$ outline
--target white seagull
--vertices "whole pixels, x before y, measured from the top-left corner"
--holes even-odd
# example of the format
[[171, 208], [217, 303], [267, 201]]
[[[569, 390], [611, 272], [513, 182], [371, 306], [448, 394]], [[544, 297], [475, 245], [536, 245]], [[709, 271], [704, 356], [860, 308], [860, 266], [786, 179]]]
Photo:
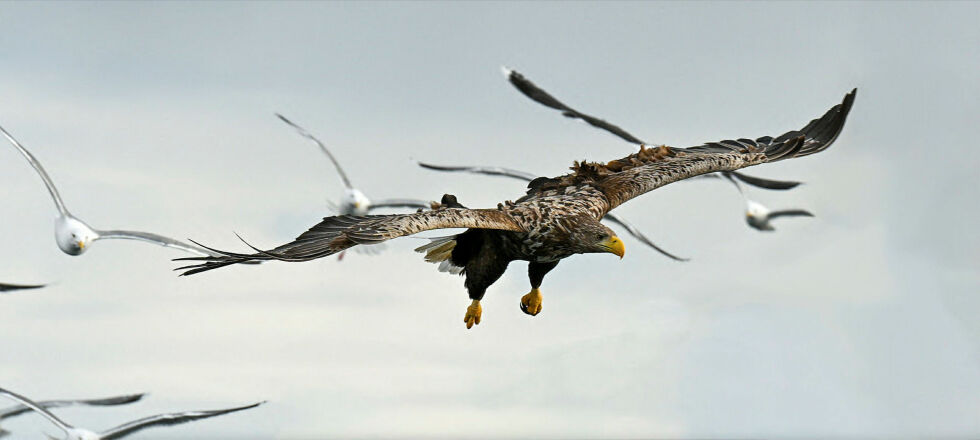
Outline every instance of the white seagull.
[[167, 426], [181, 424], [201, 419], [213, 417], [256, 407], [266, 402], [261, 402], [239, 407], [216, 410], [192, 411], [177, 413], [162, 414], [148, 417], [129, 422], [99, 433], [81, 428], [77, 428], [65, 422], [40, 405], [25, 397], [0, 387], [0, 394], [22, 404], [39, 413], [67, 434], [64, 440], [109, 440], [122, 438], [141, 430], [156, 426]]
[[[529, 182], [539, 177], [527, 172], [501, 167], [489, 166], [447, 166], [430, 164], [418, 161], [417, 164], [424, 168], [432, 170], [448, 172], [464, 172], [487, 175], [509, 177]], [[679, 257], [668, 252], [661, 248], [644, 235], [639, 229], [622, 217], [608, 212], [603, 218], [603, 220], [608, 220], [624, 228], [637, 239], [648, 246], [667, 257], [677, 261], [689, 261], [688, 258]]]
[[[39, 288], [45, 287], [45, 285], [20, 285], [16, 284], [0, 283], [0, 292], [8, 292], [20, 290], [38, 289]], [[4, 418], [3, 417], [3, 413], [0, 413], [0, 419]]]
[[166, 237], [151, 233], [119, 230], [95, 230], [69, 212], [52, 180], [40, 163], [28, 150], [0, 125], [0, 131], [21, 153], [36, 170], [44, 182], [59, 212], [58, 216], [55, 221], [55, 235], [56, 243], [62, 251], [70, 255], [76, 256], [86, 252], [93, 241], [105, 239], [127, 239], [144, 241], [205, 256], [214, 255], [203, 248]]
[[[121, 405], [139, 401], [145, 394], [140, 394], [126, 395], [95, 399], [61, 400], [52, 400], [36, 402], [36, 405], [45, 409], [50, 408], [82, 405], [91, 406], [108, 406]], [[30, 407], [22, 404], [18, 404], [0, 411], [0, 422], [6, 419], [14, 417], [32, 411]], [[10, 435], [8, 431], [0, 429], [0, 437]]]
[[775, 231], [775, 228], [771, 225], [770, 221], [775, 218], [780, 217], [814, 217], [814, 214], [802, 209], [793, 209], [772, 211], [764, 205], [747, 197], [740, 184], [729, 175], [722, 176], [730, 181], [736, 188], [742, 196], [745, 202], [745, 215], [746, 223], [751, 227], [760, 231]]
[[[343, 197], [338, 205], [331, 204], [330, 208], [338, 215], [346, 215], [363, 216], [367, 215], [373, 210], [381, 208], [399, 208], [428, 209], [432, 207], [432, 202], [418, 199], [386, 199], [375, 201], [370, 200], [363, 192], [353, 187], [348, 177], [335, 157], [329, 150], [323, 142], [302, 127], [276, 112], [277, 117], [287, 124], [296, 129], [299, 134], [309, 139], [322, 150], [333, 164], [345, 188]], [[365, 246], [363, 251], [371, 253], [381, 249], [383, 245]], [[343, 259], [344, 251], [338, 255], [338, 259]]]

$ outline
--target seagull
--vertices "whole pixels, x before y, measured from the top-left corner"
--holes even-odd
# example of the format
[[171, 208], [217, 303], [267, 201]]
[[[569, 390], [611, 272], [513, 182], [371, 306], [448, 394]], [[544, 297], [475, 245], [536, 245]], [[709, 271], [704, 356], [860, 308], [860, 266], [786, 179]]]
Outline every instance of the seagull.
[[[448, 172], [464, 172], [496, 176], [501, 176], [514, 178], [529, 182], [539, 177], [527, 172], [501, 167], [487, 166], [447, 166], [430, 164], [418, 161], [417, 163], [420, 167], [432, 170]], [[659, 247], [648, 238], [636, 227], [621, 216], [611, 213], [607, 213], [602, 219], [608, 220], [624, 228], [637, 239], [667, 257], [677, 261], [689, 261], [688, 258], [679, 257]]]
[[732, 183], [742, 196], [746, 205], [745, 215], [746, 223], [751, 227], [760, 231], [775, 231], [775, 228], [771, 225], [770, 220], [779, 217], [814, 217], [814, 214], [802, 209], [793, 209], [772, 211], [764, 205], [747, 197], [740, 184], [730, 176], [722, 176]]
[[[37, 402], [36, 405], [42, 408], [51, 408], [81, 405], [94, 406], [108, 406], [121, 405], [139, 401], [145, 394], [137, 394], [95, 399], [73, 400], [53, 400]], [[0, 421], [23, 414], [32, 410], [29, 406], [19, 404], [0, 411]], [[0, 428], [0, 437], [6, 436], [10, 433]]]
[[[561, 111], [562, 115], [566, 117], [583, 121], [594, 127], [604, 130], [630, 143], [640, 146], [650, 146], [651, 144], [640, 139], [616, 125], [599, 118], [578, 111], [566, 105], [516, 71], [502, 65], [501, 70], [506, 79], [525, 96], [538, 103], [550, 108]], [[698, 177], [707, 178], [716, 177], [718, 173], [726, 177], [731, 176], [747, 184], [771, 190], [788, 190], [797, 186], [802, 182], [774, 180], [747, 175], [736, 171], [725, 171], [717, 173], [708, 174]]]
[[[354, 187], [335, 156], [331, 153], [324, 143], [305, 129], [281, 114], [275, 113], [278, 118], [295, 129], [298, 133], [311, 141], [325, 153], [334, 166], [345, 188], [344, 194], [339, 204], [329, 204], [329, 208], [337, 215], [350, 215], [361, 216], [368, 215], [371, 211], [381, 208], [397, 208], [428, 209], [432, 207], [432, 202], [418, 199], [386, 199], [375, 201], [370, 200], [363, 192]], [[379, 246], [367, 246], [362, 249], [368, 253], [377, 253]], [[338, 259], [343, 259], [344, 251], [338, 255]]]
[[760, 231], [775, 231], [775, 228], [771, 225], [770, 220], [779, 217], [790, 217], [794, 216], [803, 217], [814, 217], [814, 214], [802, 209], [795, 209], [771, 211], [765, 206], [760, 203], [746, 199], [746, 221], [749, 226]]
[[[25, 290], [36, 289], [41, 288], [46, 286], [42, 284], [40, 285], [20, 285], [14, 284], [0, 283], [0, 292], [8, 292], [20, 290]], [[2, 419], [2, 413], [0, 413], [0, 419]]]
[[67, 254], [75, 256], [80, 255], [88, 250], [92, 242], [104, 239], [127, 239], [144, 241], [205, 256], [214, 255], [200, 247], [155, 234], [143, 232], [116, 230], [95, 230], [69, 212], [52, 180], [38, 160], [19, 142], [0, 125], [0, 131], [23, 155], [38, 173], [45, 184], [59, 212], [58, 216], [55, 221], [55, 236], [56, 242], [60, 249]]
[[27, 398], [11, 391], [0, 388], [0, 395], [16, 401], [39, 413], [67, 434], [64, 440], [109, 440], [122, 438], [141, 430], [160, 425], [168, 426], [180, 424], [257, 407], [265, 402], [260, 402], [249, 405], [232, 408], [216, 410], [193, 411], [155, 415], [126, 423], [99, 433], [81, 428], [77, 428], [63, 421], [39, 404], [34, 402]]

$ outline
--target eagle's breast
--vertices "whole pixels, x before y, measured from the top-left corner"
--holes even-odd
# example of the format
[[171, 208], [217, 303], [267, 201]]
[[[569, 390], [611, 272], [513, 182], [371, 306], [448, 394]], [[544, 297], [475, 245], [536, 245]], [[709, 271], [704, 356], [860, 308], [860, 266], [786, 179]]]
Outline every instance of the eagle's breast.
[[590, 185], [576, 185], [540, 191], [521, 199], [516, 203], [502, 208], [518, 222], [526, 231], [521, 233], [507, 232], [508, 243], [515, 258], [525, 260], [542, 262], [555, 261], [575, 254], [569, 241], [571, 233], [584, 216], [599, 220], [604, 214], [609, 204], [602, 192]]

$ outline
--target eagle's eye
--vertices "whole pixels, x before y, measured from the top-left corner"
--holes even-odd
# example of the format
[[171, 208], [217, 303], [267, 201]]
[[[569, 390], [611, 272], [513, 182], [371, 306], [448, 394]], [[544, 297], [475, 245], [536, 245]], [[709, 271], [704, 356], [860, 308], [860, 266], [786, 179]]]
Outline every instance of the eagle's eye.
[[604, 233], [599, 233], [597, 234], [596, 235], [596, 239], [597, 241], [601, 241], [605, 239], [606, 238], [606, 234]]

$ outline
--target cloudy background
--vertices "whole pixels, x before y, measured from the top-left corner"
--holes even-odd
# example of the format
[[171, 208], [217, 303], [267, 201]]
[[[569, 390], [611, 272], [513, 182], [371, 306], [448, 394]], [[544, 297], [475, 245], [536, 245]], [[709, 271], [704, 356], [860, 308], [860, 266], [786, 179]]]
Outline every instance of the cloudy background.
[[[921, 436], [976, 437], [980, 432], [980, 300], [976, 128], [980, 107], [980, 6], [976, 3], [723, 3], [517, 4], [3, 3], [0, 14], [0, 121], [44, 163], [72, 212], [98, 229], [130, 228], [242, 250], [233, 230], [264, 247], [285, 242], [315, 223], [341, 194], [340, 181], [323, 155], [272, 115], [281, 111], [331, 144], [355, 184], [371, 197], [435, 198], [452, 191], [467, 205], [489, 206], [522, 194], [522, 183], [489, 177], [435, 174], [413, 166], [412, 158], [452, 164], [493, 164], [557, 176], [575, 159], [610, 159], [630, 153], [629, 144], [529, 102], [501, 79], [499, 65], [512, 66], [574, 106], [609, 119], [648, 140], [682, 146], [726, 138], [780, 134], [821, 114], [854, 86], [860, 90], [847, 126], [833, 148], [817, 156], [751, 169], [751, 174], [808, 182], [787, 193], [749, 192], [772, 208], [807, 207], [817, 218], [783, 220], [772, 235], [748, 229], [742, 219], [742, 201], [731, 187], [715, 180], [675, 184], [633, 201], [618, 210], [666, 248], [693, 260], [673, 263], [628, 237], [626, 259], [593, 254], [567, 259], [544, 281], [545, 311], [534, 319], [519, 312], [518, 300], [528, 290], [524, 264], [518, 263], [486, 294], [483, 324], [467, 332], [461, 320], [468, 301], [460, 278], [440, 273], [411, 251], [418, 239], [393, 241], [384, 255], [230, 268], [188, 278], [175, 277], [177, 251], [129, 241], [99, 241], [81, 258], [61, 254], [52, 237], [53, 205], [36, 173], [11, 146], [0, 146], [0, 280], [15, 283], [49, 282], [49, 289], [0, 297], [0, 385], [37, 398], [97, 396], [144, 391], [152, 393], [144, 403], [113, 409], [66, 409], [59, 413], [83, 426], [99, 429], [151, 413], [269, 401], [264, 407], [224, 418], [147, 432], [141, 438], [479, 437], [584, 437]], [[4, 423], [25, 438], [52, 427], [34, 416]]]

